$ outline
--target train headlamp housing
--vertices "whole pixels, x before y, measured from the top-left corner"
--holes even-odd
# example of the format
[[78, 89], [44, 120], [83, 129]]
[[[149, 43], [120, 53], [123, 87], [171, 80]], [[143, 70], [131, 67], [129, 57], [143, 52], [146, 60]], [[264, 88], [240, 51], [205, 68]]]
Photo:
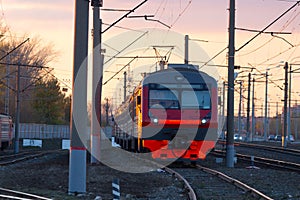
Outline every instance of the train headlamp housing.
[[202, 119], [201, 122], [202, 124], [206, 124], [207, 123], [207, 119]]
[[152, 119], [153, 123], [158, 124], [158, 119], [157, 118], [153, 118], [153, 121]]

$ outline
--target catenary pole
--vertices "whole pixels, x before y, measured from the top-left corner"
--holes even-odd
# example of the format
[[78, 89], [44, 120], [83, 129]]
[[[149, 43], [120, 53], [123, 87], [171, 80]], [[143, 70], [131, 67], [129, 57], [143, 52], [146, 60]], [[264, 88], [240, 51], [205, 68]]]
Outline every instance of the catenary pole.
[[287, 108], [288, 92], [288, 63], [286, 62], [284, 66], [285, 71], [285, 75], [284, 90], [284, 119], [283, 130], [284, 134], [282, 138], [282, 145], [285, 149], [287, 147], [287, 143], [286, 139], [287, 133]]
[[251, 93], [250, 95], [251, 89], [251, 73], [249, 73], [248, 76], [248, 89], [247, 104], [247, 126], [246, 124], [247, 128], [246, 126], [247, 132], [246, 141], [251, 141], [249, 140], [250, 136], [250, 97]]
[[290, 142], [291, 128], [291, 90], [292, 84], [291, 86], [292, 82], [291, 83], [292, 79], [292, 65], [290, 65], [289, 74], [289, 88], [288, 92], [289, 90], [288, 99], [288, 121], [287, 136], [287, 141]]
[[[222, 111], [222, 120], [223, 118], [222, 122], [222, 126], [224, 125], [227, 118], [226, 116], [225, 118], [225, 103], [226, 93], [225, 95], [226, 91], [226, 84], [224, 80], [223, 85], [223, 96]], [[224, 141], [225, 137], [224, 128], [223, 126], [222, 133], [222, 138]]]
[[267, 131], [268, 127], [267, 129], [268, 125], [268, 71], [266, 71], [266, 80], [265, 85], [266, 83], [265, 88], [265, 112], [264, 116], [265, 114], [264, 119], [264, 141], [267, 141]]
[[251, 120], [252, 118], [251, 122], [252, 121], [251, 125], [252, 124], [251, 132], [249, 140], [251, 143], [253, 140], [253, 138], [255, 134], [255, 80], [253, 77], [252, 92], [252, 113]]
[[124, 76], [124, 84], [123, 88], [124, 86], [123, 91], [124, 93], [123, 96], [124, 94], [123, 99], [124, 103], [126, 101], [127, 91], [127, 73], [125, 70], [123, 74]]
[[184, 64], [188, 64], [189, 62], [189, 35], [185, 35], [185, 51]]
[[234, 47], [235, 39], [235, 0], [230, 0], [230, 4], [229, 11], [230, 12], [229, 19], [229, 47], [228, 68], [228, 86], [227, 117], [227, 127], [226, 148], [226, 163], [227, 167], [234, 167], [234, 142], [233, 138], [234, 132], [234, 65], [235, 45]]
[[20, 64], [19, 62], [17, 68], [16, 85], [16, 101], [15, 106], [16, 110], [15, 125], [15, 135], [14, 152], [15, 154], [19, 153], [19, 131], [20, 113]]
[[239, 101], [238, 116], [238, 133], [241, 134], [241, 114], [242, 100], [242, 86], [243, 82], [241, 81], [239, 82], [240, 86], [240, 96]]
[[9, 66], [10, 60], [10, 56], [11, 55], [7, 56], [6, 72], [6, 82], [5, 97], [5, 114], [8, 115], [9, 115], [9, 101], [10, 91], [9, 86], [10, 88], [9, 84], [10, 82], [9, 80], [10, 76], [9, 75], [10, 71]]
[[101, 48], [101, 28], [100, 9], [101, 5], [99, 0], [92, 0], [93, 12], [93, 49], [92, 53], [93, 59], [92, 72], [93, 70], [92, 83], [92, 100], [91, 129], [91, 163], [97, 163], [100, 158], [100, 153], [101, 125], [101, 101], [102, 81], [103, 67], [102, 63]]
[[73, 73], [72, 93], [71, 116], [71, 125], [70, 123], [71, 131], [71, 143], [70, 150], [69, 173], [69, 186], [68, 190], [69, 194], [86, 193], [86, 148], [84, 142], [88, 141], [82, 141], [80, 136], [84, 136], [87, 137], [87, 78], [87, 66], [88, 44], [89, 5], [89, 1], [83, 0], [75, 0], [75, 15], [74, 50]]

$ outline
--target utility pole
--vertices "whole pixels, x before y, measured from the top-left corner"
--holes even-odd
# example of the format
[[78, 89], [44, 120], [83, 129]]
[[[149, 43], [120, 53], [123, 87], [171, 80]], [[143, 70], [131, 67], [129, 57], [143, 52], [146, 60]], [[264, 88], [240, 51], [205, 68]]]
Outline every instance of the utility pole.
[[[295, 140], [299, 139], [298, 138], [298, 125], [297, 120], [294, 121], [295, 133]], [[299, 110], [297, 102], [297, 99], [296, 102], [296, 116], [295, 114], [296, 118], [298, 118], [299, 112], [298, 113]]]
[[229, 10], [230, 14], [229, 19], [229, 47], [228, 68], [228, 95], [227, 108], [228, 106], [227, 113], [227, 128], [226, 147], [226, 161], [227, 167], [234, 167], [234, 138], [233, 140], [234, 132], [234, 70], [235, 42], [235, 0], [230, 0], [230, 5]]
[[185, 35], [185, 51], [184, 64], [188, 64], [189, 62], [189, 36], [187, 35]]
[[[225, 117], [225, 99], [226, 93], [225, 95], [226, 89], [226, 84], [224, 80], [223, 85], [223, 96], [222, 94], [223, 98], [222, 111], [222, 125], [226, 124], [225, 123], [224, 121], [228, 121], [225, 119], [228, 117]], [[222, 139], [224, 140], [225, 138], [224, 127], [222, 127]]]
[[101, 53], [101, 30], [102, 22], [100, 18], [100, 11], [99, 7], [102, 6], [99, 0], [94, 0], [91, 2], [93, 9], [93, 50], [92, 54], [93, 58], [93, 63], [92, 68], [93, 66], [92, 89], [92, 104], [91, 127], [91, 163], [96, 163], [100, 160], [100, 155], [101, 125], [101, 101], [102, 85], [103, 63], [103, 59]]
[[127, 83], [127, 72], [126, 71], [122, 74], [124, 74], [124, 98], [123, 96], [124, 100], [125, 103], [126, 99], [127, 94], [126, 96], [127, 90], [126, 91]]
[[110, 99], [106, 98], [105, 101], [106, 99], [105, 113], [106, 111], [106, 126], [110, 125], [109, 124], [109, 118], [108, 114], [109, 108], [108, 100]]
[[247, 126], [246, 124], [247, 128], [247, 136], [246, 141], [251, 141], [249, 140], [250, 136], [250, 100], [251, 84], [251, 73], [249, 73], [248, 76], [248, 90], [247, 105]]
[[291, 84], [292, 78], [292, 65], [290, 65], [289, 78], [289, 88], [288, 101], [289, 99], [288, 106], [288, 122], [287, 135], [287, 139], [288, 137], [287, 141], [290, 142], [291, 128], [291, 86], [292, 82]]
[[10, 76], [9, 75], [10, 71], [9, 67], [10, 59], [10, 55], [8, 55], [7, 57], [6, 74], [6, 83], [5, 98], [5, 114], [8, 115], [9, 115], [9, 99], [10, 93], [9, 84], [9, 80]]
[[288, 63], [286, 62], [284, 67], [285, 71], [285, 75], [284, 90], [284, 125], [283, 123], [284, 130], [284, 134], [282, 140], [282, 145], [285, 149], [287, 147], [287, 143], [286, 139], [287, 133], [287, 108], [288, 92]]
[[15, 107], [16, 111], [15, 124], [15, 135], [14, 152], [15, 154], [19, 153], [19, 130], [20, 112], [20, 62], [19, 62], [17, 67], [16, 86], [16, 102]]
[[268, 96], [268, 71], [266, 71], [266, 81], [265, 85], [266, 83], [265, 90], [265, 110], [264, 125], [264, 141], [267, 141], [267, 135], [268, 119], [268, 100], [267, 102]]
[[71, 122], [70, 126], [71, 128], [71, 139], [69, 169], [69, 186], [68, 190], [69, 194], [86, 193], [86, 148], [80, 136], [87, 136], [87, 123], [88, 119], [87, 112], [87, 73], [88, 41], [89, 8], [89, 1], [83, 0], [75, 0], [75, 16], [74, 49], [74, 53], [72, 93]]
[[278, 102], [276, 102], [276, 135], [279, 135], [279, 123], [278, 110]]
[[239, 101], [238, 116], [238, 133], [241, 134], [241, 113], [242, 99], [242, 83], [244, 82], [240, 81], [239, 84], [240, 82], [240, 97]]
[[255, 80], [253, 77], [252, 93], [252, 125], [251, 132], [249, 140], [251, 143], [253, 140], [253, 138], [255, 134]]

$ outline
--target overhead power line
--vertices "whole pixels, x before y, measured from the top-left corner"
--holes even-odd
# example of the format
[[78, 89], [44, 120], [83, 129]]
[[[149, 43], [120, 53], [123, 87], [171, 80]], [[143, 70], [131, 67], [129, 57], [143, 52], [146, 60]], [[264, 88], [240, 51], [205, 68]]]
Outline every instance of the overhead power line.
[[113, 23], [103, 31], [102, 30], [102, 34], [104, 33], [112, 27], [118, 23], [123, 19], [127, 17], [128, 17], [128, 15], [132, 13], [141, 6], [149, 0], [145, 0], [142, 2], [134, 8], [120, 18], [116, 21]]
[[263, 29], [264, 30], [259, 31], [259, 33], [258, 33], [248, 41], [246, 43], [236, 50], [237, 53], [239, 51], [246, 46], [251, 42], [257, 37], [261, 34], [263, 33], [270, 27], [285, 15], [295, 7], [298, 5], [299, 5], [300, 1], [297, 1], [297, 2], [282, 14], [278, 17], [272, 22]]
[[9, 55], [14, 51], [20, 47], [25, 43], [29, 41], [29, 38], [27, 38], [27, 39], [14, 48], [10, 51], [6, 53], [3, 57], [0, 58], [0, 62], [2, 60]]

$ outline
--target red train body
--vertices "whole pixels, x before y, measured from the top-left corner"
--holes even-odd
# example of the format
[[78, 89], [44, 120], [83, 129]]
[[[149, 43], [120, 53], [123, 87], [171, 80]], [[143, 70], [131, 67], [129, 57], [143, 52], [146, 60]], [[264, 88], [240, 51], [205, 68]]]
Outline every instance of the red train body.
[[2, 150], [6, 148], [11, 145], [14, 137], [13, 129], [13, 125], [11, 117], [7, 115], [0, 114], [0, 149]]
[[217, 131], [218, 127], [217, 118], [217, 84], [216, 80], [205, 73], [198, 71], [193, 65], [180, 65], [178, 64], [163, 70], [152, 73], [144, 78], [127, 101], [118, 108], [115, 113], [115, 127], [114, 131], [115, 141], [123, 148], [130, 151], [146, 152], [150, 152], [153, 159], [174, 159], [181, 158], [193, 161], [200, 159], [204, 159], [210, 150], [214, 148], [217, 137]]

